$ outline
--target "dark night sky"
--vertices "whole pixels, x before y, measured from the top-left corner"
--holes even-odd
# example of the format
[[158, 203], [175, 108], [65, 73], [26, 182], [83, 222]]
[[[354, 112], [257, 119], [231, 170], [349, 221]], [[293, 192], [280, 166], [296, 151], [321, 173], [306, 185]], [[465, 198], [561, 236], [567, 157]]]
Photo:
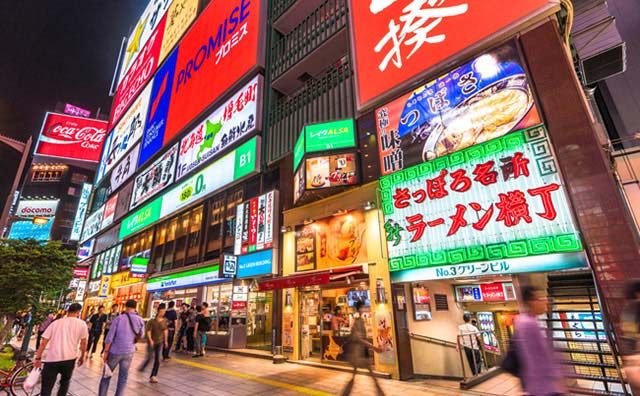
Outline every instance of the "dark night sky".
[[[45, 111], [54, 109], [57, 102], [71, 103], [95, 112], [99, 107], [103, 113], [109, 114], [112, 99], [108, 93], [122, 39], [143, 11], [148, 0], [0, 0], [0, 133], [23, 141], [31, 134], [36, 139]], [[19, 153], [0, 143], [0, 211], [4, 204], [19, 162]]]

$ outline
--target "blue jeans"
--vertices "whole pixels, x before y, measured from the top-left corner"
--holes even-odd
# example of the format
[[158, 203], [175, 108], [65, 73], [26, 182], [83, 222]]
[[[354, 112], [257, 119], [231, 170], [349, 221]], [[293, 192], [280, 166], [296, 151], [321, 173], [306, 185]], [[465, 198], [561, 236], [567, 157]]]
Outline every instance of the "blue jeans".
[[[116, 367], [119, 366], [117, 388], [114, 396], [122, 396], [126, 386], [129, 371], [134, 354], [133, 353], [129, 354], [115, 355], [110, 353], [108, 357], [108, 365], [111, 370], [115, 371]], [[102, 378], [99, 387], [99, 396], [107, 396], [107, 394], [111, 378]]]

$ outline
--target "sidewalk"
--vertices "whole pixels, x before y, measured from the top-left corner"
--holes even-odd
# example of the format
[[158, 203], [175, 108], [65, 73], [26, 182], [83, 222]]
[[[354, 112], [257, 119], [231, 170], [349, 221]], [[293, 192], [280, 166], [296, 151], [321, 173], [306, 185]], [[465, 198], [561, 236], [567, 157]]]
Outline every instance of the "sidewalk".
[[[149, 384], [147, 374], [136, 371], [144, 356], [141, 352], [136, 354], [129, 377], [127, 396], [140, 395], [220, 396], [224, 395], [237, 396], [262, 395], [309, 395], [322, 396], [337, 395], [351, 377], [349, 373], [288, 363], [275, 365], [263, 359], [246, 357], [218, 352], [209, 352], [206, 357], [195, 359], [183, 354], [175, 354], [172, 360], [161, 364], [158, 384]], [[421, 382], [404, 382], [378, 379], [387, 396], [407, 396], [411, 395], [440, 396], [469, 395], [479, 396], [495, 394], [491, 393], [467, 392], [434, 385], [427, 385]], [[96, 356], [82, 367], [76, 369], [71, 389], [74, 396], [96, 396], [102, 368], [102, 361]], [[356, 396], [371, 396], [376, 394], [372, 378], [359, 375], [356, 380], [352, 395]], [[117, 371], [112, 379], [110, 394], [115, 392]]]

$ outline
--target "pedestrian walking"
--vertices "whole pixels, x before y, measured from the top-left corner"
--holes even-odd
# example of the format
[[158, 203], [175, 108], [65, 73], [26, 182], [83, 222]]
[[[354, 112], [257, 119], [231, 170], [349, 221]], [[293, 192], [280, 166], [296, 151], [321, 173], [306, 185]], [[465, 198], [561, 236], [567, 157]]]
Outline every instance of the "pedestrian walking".
[[176, 331], [176, 323], [178, 319], [178, 315], [175, 309], [175, 302], [171, 300], [168, 304], [168, 308], [165, 314], [165, 319], [167, 323], [168, 337], [167, 346], [163, 348], [163, 361], [170, 360], [170, 351], [172, 347]]
[[48, 326], [55, 320], [55, 316], [51, 311], [47, 316], [45, 320], [39, 325], [37, 333], [36, 350], [38, 350], [41, 343], [42, 335]]
[[[59, 389], [57, 393], [58, 396], [66, 396], [68, 392], [71, 378], [77, 361], [78, 367], [83, 364], [87, 348], [88, 332], [86, 324], [79, 317], [82, 308], [80, 304], [74, 303], [69, 306], [66, 317], [53, 321], [46, 329], [42, 335], [42, 341], [35, 355], [34, 368], [42, 368], [41, 396], [50, 396], [59, 374], [61, 376]], [[80, 355], [78, 358], [78, 350], [80, 346]]]
[[548, 300], [543, 291], [531, 286], [524, 286], [521, 291], [523, 304], [525, 309], [515, 321], [514, 326], [515, 347], [520, 368], [519, 376], [523, 390], [530, 395], [541, 396], [551, 396], [565, 394], [565, 389], [563, 382], [563, 369], [554, 356], [551, 333], [539, 326], [537, 317], [548, 312]]
[[114, 319], [119, 315], [119, 305], [117, 304], [113, 304], [111, 308], [110, 312], [107, 316], [106, 323], [105, 321], [105, 326], [102, 350], [100, 354], [103, 355], [105, 350], [106, 343], [107, 337]]
[[178, 319], [178, 334], [175, 351], [179, 352], [187, 349], [185, 344], [186, 340], [187, 326], [188, 316], [189, 318], [188, 306], [184, 304], [180, 306], [180, 313]]
[[[106, 337], [105, 350], [103, 357], [105, 363], [113, 373], [118, 366], [118, 378], [115, 396], [122, 396], [126, 386], [128, 378], [128, 374], [136, 347], [136, 342], [144, 335], [144, 320], [136, 313], [137, 301], [130, 299], [125, 304], [125, 311], [113, 319], [109, 332]], [[99, 389], [99, 396], [107, 396], [111, 378], [103, 376], [100, 382]]]
[[196, 310], [197, 314], [194, 328], [195, 340], [195, 354], [192, 356], [195, 358], [204, 356], [204, 348], [206, 341], [206, 332], [210, 331], [211, 325], [211, 318], [209, 314], [205, 316], [204, 312], [209, 310], [200, 306], [196, 306]]
[[96, 352], [98, 343], [103, 331], [105, 322], [107, 321], [107, 316], [104, 312], [105, 310], [104, 306], [99, 306], [97, 313], [90, 318], [89, 341], [88, 352], [89, 350], [89, 359], [93, 358], [93, 354]]
[[[347, 359], [353, 368], [353, 374], [352, 378], [346, 385], [342, 391], [340, 396], [347, 396], [351, 394], [358, 368], [365, 368], [373, 375], [369, 355], [369, 348], [379, 353], [384, 351], [383, 349], [375, 346], [366, 339], [366, 327], [363, 316], [365, 303], [359, 300], [355, 304], [356, 315], [351, 330], [350, 336], [345, 346], [347, 347], [346, 353]], [[384, 392], [378, 383], [377, 378], [371, 375], [374, 381], [378, 396], [384, 396]]]
[[187, 342], [187, 352], [194, 352], [194, 344], [195, 336], [194, 331], [196, 320], [197, 313], [195, 306], [190, 306], [188, 311], [187, 326], [186, 334]]
[[471, 371], [474, 376], [481, 373], [482, 363], [478, 340], [479, 332], [478, 328], [471, 323], [471, 315], [468, 313], [464, 313], [463, 318], [464, 324], [459, 326], [458, 330], [467, 359]]
[[158, 306], [156, 317], [148, 322], [146, 326], [147, 344], [148, 345], [146, 359], [139, 369], [141, 372], [145, 370], [153, 357], [153, 366], [150, 377], [150, 383], [158, 383], [157, 377], [160, 364], [160, 358], [163, 346], [166, 348], [168, 347], [168, 331], [166, 322], [164, 316], [166, 309], [165, 303]]

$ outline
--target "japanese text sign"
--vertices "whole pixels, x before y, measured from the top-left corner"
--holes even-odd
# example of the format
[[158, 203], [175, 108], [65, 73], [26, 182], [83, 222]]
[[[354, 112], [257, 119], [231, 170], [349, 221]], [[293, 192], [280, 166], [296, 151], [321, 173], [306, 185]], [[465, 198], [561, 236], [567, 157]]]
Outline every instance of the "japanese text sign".
[[140, 144], [138, 144], [114, 167], [110, 177], [111, 186], [111, 191], [115, 191], [134, 174], [136, 170], [136, 166], [138, 159], [140, 151]]
[[90, 111], [73, 105], [68, 103], [66, 103], [64, 109], [64, 113], [69, 115], [87, 118], [91, 116], [91, 112]]
[[118, 198], [119, 193], [117, 193], [111, 197], [107, 201], [104, 206], [103, 220], [102, 221], [101, 230], [113, 224]]
[[498, 283], [467, 285], [455, 286], [456, 297], [456, 301], [461, 302], [500, 302], [516, 300], [516, 296], [513, 283], [507, 282], [502, 283], [498, 281]]
[[105, 205], [103, 205], [95, 211], [85, 219], [81, 240], [84, 241], [92, 237], [96, 234], [101, 230], [104, 213]]
[[149, 199], [168, 186], [174, 181], [177, 158], [178, 150], [178, 143], [168, 150], [145, 169], [135, 179], [133, 191], [131, 198], [130, 210], [133, 209]]
[[296, 170], [303, 156], [307, 153], [341, 149], [355, 147], [356, 143], [355, 123], [353, 119], [345, 119], [318, 124], [306, 125], [303, 129], [294, 149], [294, 170]]
[[274, 230], [277, 217], [277, 212], [276, 207], [278, 200], [275, 190], [267, 193], [240, 204], [236, 208], [236, 222], [235, 237], [234, 254], [239, 255], [272, 248], [274, 243]]
[[382, 178], [380, 182], [389, 258], [390, 271], [480, 262], [487, 265], [468, 266], [472, 273], [456, 272], [459, 276], [483, 275], [482, 267], [490, 268], [489, 262], [501, 262], [508, 267], [509, 260], [558, 253], [581, 252], [583, 248], [578, 232], [573, 223], [568, 203], [545, 127], [541, 125], [529, 129], [518, 131]]
[[88, 204], [89, 199], [92, 189], [92, 184], [84, 183], [82, 189], [81, 194], [71, 232], [69, 239], [73, 241], [77, 241], [80, 238]]
[[524, 63], [520, 58], [514, 42], [510, 42], [489, 52], [484, 53], [471, 61], [375, 110], [381, 171], [384, 175], [502, 136], [512, 131], [534, 126], [541, 122], [534, 100], [533, 93], [525, 72]]
[[359, 109], [369, 106], [379, 97], [398, 87], [408, 84], [436, 66], [451, 59], [471, 46], [524, 22], [526, 18], [538, 13], [548, 4], [550, 0], [521, 0], [509, 3], [507, 8], [502, 0], [351, 0], [349, 9], [351, 16], [352, 45], [357, 81], [357, 105]]
[[261, 119], [262, 76], [257, 76], [249, 83], [233, 95], [229, 100], [214, 111], [181, 140], [176, 179], [180, 179], [188, 173], [216, 157], [222, 151], [241, 139], [260, 129]]
[[55, 157], [81, 160], [84, 161], [99, 162], [100, 157], [107, 132], [107, 123], [103, 121], [54, 113], [46, 113], [34, 154]]

